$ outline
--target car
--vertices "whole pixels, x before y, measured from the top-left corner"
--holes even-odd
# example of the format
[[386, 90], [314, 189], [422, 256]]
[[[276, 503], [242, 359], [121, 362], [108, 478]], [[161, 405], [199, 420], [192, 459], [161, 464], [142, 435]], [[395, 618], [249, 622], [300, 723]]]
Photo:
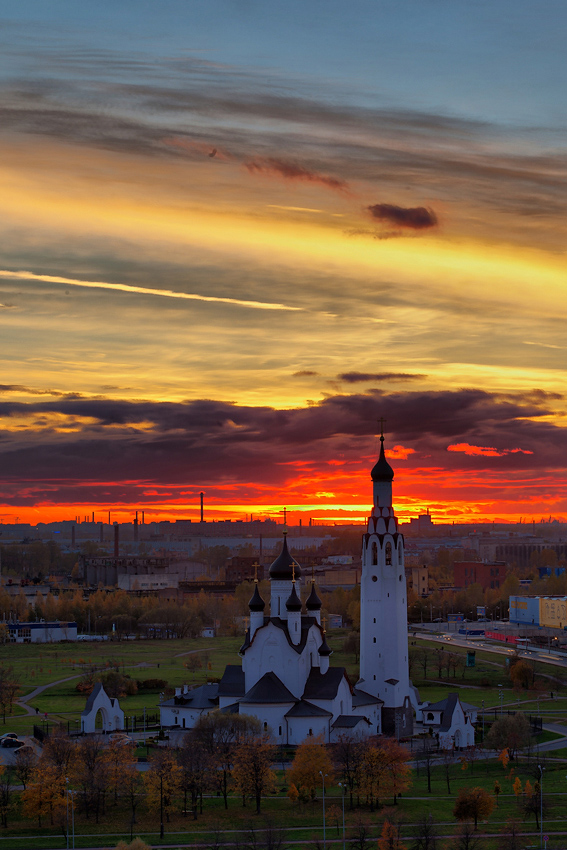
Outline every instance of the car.
[[24, 746], [24, 742], [13, 738], [6, 738], [0, 742], [0, 746], [3, 748], [19, 748]]
[[113, 733], [109, 736], [108, 740], [116, 745], [121, 746], [132, 744], [134, 743], [132, 738], [126, 734], [122, 733]]
[[439, 617], [433, 619], [433, 622], [438, 623], [444, 622], [443, 618]]
[[17, 739], [17, 734], [12, 732], [8, 732], [1, 735], [0, 736], [0, 741], [1, 741], [8, 738]]

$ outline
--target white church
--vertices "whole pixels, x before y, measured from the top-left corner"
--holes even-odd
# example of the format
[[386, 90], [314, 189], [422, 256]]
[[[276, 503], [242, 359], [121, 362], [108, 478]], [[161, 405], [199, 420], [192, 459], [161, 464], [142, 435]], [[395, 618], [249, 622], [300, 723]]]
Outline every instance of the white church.
[[381, 435], [380, 456], [371, 473], [373, 485], [373, 507], [363, 539], [361, 585], [360, 678], [354, 687], [343, 668], [330, 666], [331, 651], [321, 621], [321, 603], [313, 581], [302, 590], [302, 568], [289, 553], [285, 533], [281, 553], [269, 568], [270, 588], [269, 612], [256, 586], [249, 603], [250, 623], [240, 652], [242, 664], [228, 665], [220, 682], [191, 689], [178, 687], [174, 697], [160, 704], [161, 725], [176, 728], [191, 728], [201, 715], [216, 709], [256, 716], [279, 744], [300, 744], [307, 736], [323, 734], [325, 742], [332, 742], [345, 733], [362, 736], [384, 733], [404, 737], [413, 733], [413, 714], [410, 699], [413, 695], [408, 672], [407, 614], [403, 537], [398, 531], [392, 504], [393, 471], [384, 455], [384, 439]]

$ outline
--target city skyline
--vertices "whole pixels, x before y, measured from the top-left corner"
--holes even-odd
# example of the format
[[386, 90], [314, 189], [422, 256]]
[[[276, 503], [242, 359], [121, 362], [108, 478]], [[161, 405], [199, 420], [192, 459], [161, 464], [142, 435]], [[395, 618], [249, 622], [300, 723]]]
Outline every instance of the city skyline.
[[77, 4], [66, 0], [24, 0], [0, 19], [0, 280], [1, 360], [0, 521], [43, 522], [110, 510], [124, 518], [140, 508], [153, 518], [199, 517], [199, 492], [205, 491], [210, 518], [278, 515], [285, 505], [293, 517], [364, 518], [368, 508], [368, 479], [378, 450], [379, 418], [384, 417], [387, 452], [396, 469], [396, 512], [402, 521], [430, 509], [434, 522], [513, 521], [567, 516], [565, 401], [565, 61], [567, 13], [563, 4], [501, 1], [471, 5], [461, 0], [331, 3], [190, 2]]

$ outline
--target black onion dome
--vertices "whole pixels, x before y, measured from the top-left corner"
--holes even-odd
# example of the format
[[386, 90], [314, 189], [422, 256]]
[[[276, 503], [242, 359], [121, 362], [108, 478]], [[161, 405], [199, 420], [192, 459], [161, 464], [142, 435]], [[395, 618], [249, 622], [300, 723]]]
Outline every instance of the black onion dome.
[[315, 586], [315, 582], [312, 582], [310, 594], [306, 602], [306, 606], [307, 610], [312, 611], [316, 611], [322, 609], [322, 601], [318, 596], [316, 592]]
[[286, 602], [286, 609], [291, 612], [301, 611], [302, 604], [296, 590], [295, 581], [292, 586], [292, 591]]
[[297, 561], [291, 556], [288, 550], [286, 537], [284, 536], [282, 551], [270, 567], [269, 574], [271, 579], [282, 580], [287, 580], [291, 581], [294, 577], [298, 579], [301, 575], [301, 568]]
[[385, 458], [384, 447], [384, 437], [380, 436], [381, 444], [379, 458], [371, 472], [371, 477], [373, 481], [382, 482], [391, 482], [394, 477], [394, 471]]
[[250, 600], [248, 604], [249, 610], [257, 612], [263, 611], [265, 608], [265, 603], [260, 594], [258, 588], [258, 584], [256, 581], [254, 593]]
[[332, 651], [328, 645], [326, 639], [326, 634], [327, 633], [323, 632], [323, 642], [319, 648], [318, 652], [320, 656], [330, 656], [332, 653]]

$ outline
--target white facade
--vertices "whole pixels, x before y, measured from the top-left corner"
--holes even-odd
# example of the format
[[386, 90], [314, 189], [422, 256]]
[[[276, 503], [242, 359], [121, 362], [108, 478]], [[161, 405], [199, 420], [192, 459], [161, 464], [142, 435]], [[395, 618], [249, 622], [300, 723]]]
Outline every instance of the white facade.
[[102, 722], [102, 731], [106, 732], [115, 731], [119, 731], [124, 729], [124, 712], [120, 708], [118, 699], [109, 697], [104, 690], [103, 685], [99, 682], [94, 687], [92, 692], [88, 698], [85, 709], [81, 715], [81, 731], [88, 734], [96, 732], [96, 717], [100, 711]]
[[474, 746], [475, 740], [474, 724], [477, 718], [477, 707], [461, 702], [457, 694], [453, 693], [443, 700], [432, 704], [425, 703], [420, 705], [418, 716], [425, 729], [431, 729], [441, 748], [446, 749], [454, 748], [459, 749]]
[[4, 622], [8, 630], [10, 643], [45, 643], [77, 640], [77, 626], [76, 622], [48, 622], [44, 621], [38, 622], [8, 622]]
[[407, 609], [403, 535], [397, 531], [397, 522], [392, 505], [392, 482], [394, 474], [384, 455], [384, 439], [382, 435], [379, 460], [372, 471], [373, 489], [373, 508], [363, 540], [361, 584], [360, 669], [359, 687], [384, 701], [383, 716], [384, 731], [399, 737], [411, 734], [413, 728], [408, 664]]

